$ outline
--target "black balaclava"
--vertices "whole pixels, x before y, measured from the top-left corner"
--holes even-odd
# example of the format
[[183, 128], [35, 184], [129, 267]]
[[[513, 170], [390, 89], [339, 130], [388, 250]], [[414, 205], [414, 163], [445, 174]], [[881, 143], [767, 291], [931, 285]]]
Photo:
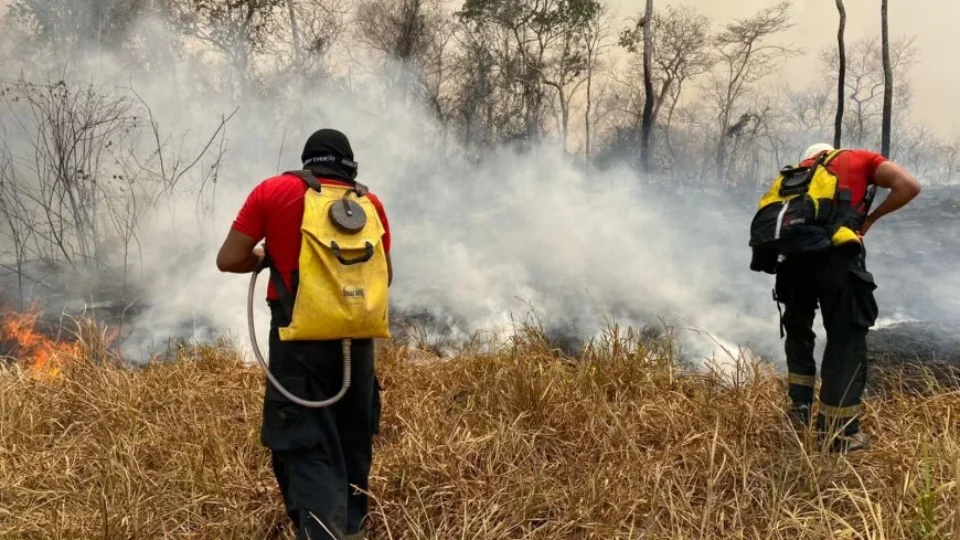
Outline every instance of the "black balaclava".
[[352, 183], [356, 178], [358, 170], [358, 165], [353, 159], [353, 152], [348, 138], [340, 131], [333, 129], [322, 129], [313, 133], [306, 142], [301, 157], [304, 168], [312, 171], [318, 176], [341, 180]]

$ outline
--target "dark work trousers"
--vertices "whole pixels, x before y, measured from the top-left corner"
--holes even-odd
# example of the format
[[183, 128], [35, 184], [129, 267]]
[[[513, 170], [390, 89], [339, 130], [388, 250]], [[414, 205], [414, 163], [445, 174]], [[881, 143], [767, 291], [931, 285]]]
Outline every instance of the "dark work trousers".
[[866, 334], [879, 315], [874, 295], [875, 285], [873, 277], [865, 268], [865, 253], [859, 244], [847, 244], [819, 254], [789, 255], [777, 271], [775, 290], [778, 302], [785, 305], [782, 322], [786, 336], [785, 347], [788, 371], [789, 396], [795, 406], [812, 405], [817, 370], [814, 355], [815, 334], [813, 328], [816, 310], [819, 305], [826, 335], [826, 343], [821, 366], [820, 411], [817, 422], [819, 430], [844, 428], [844, 435], [852, 435], [858, 432], [861, 401], [865, 387], [867, 374]]
[[[261, 442], [272, 451], [273, 469], [289, 516], [298, 532], [297, 539], [338, 540], [362, 530], [368, 507], [367, 497], [352, 486], [367, 490], [372, 457], [372, 439], [378, 430], [380, 411], [380, 388], [374, 372], [374, 349], [372, 340], [354, 340], [351, 349], [352, 364], [350, 389], [338, 403], [324, 408], [307, 408], [290, 402], [267, 380], [264, 403]], [[271, 302], [272, 321], [269, 342], [269, 364], [274, 377], [293, 395], [313, 401], [328, 399], [339, 391], [343, 380], [342, 345], [340, 341], [281, 342], [278, 327], [287, 325], [286, 315], [279, 303]]]

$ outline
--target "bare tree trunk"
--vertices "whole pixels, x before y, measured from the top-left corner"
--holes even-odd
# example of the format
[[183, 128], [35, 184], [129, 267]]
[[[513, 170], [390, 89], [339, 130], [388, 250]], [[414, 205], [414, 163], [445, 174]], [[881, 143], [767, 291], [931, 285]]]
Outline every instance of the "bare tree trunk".
[[646, 9], [643, 29], [644, 47], [643, 54], [644, 88], [645, 96], [641, 128], [641, 165], [644, 172], [650, 173], [650, 138], [652, 130], [652, 116], [654, 105], [654, 91], [652, 79], [653, 35], [653, 0], [646, 0]]
[[562, 126], [563, 150], [565, 154], [569, 151], [568, 145], [569, 143], [569, 120], [570, 116], [569, 109], [569, 104], [567, 99], [563, 94], [561, 89], [560, 95], [561, 111]]
[[883, 114], [882, 119], [881, 152], [885, 157], [889, 157], [891, 142], [891, 130], [893, 87], [893, 77], [890, 54], [890, 50], [888, 20], [888, 0], [882, 0], [882, 38], [884, 85]]
[[[720, 136], [715, 157], [715, 163], [716, 177], [719, 182], [726, 182], [727, 178], [726, 169], [728, 131], [730, 127], [730, 118], [729, 111], [731, 107], [729, 99], [722, 113], [721, 112], [720, 132]], [[707, 178], [703, 177], [701, 181], [705, 182]]]
[[586, 89], [585, 122], [585, 162], [589, 163], [591, 155], [591, 135], [592, 93], [593, 65], [593, 59], [588, 59]]
[[840, 148], [842, 143], [842, 128], [844, 113], [844, 90], [846, 74], [846, 56], [844, 36], [846, 21], [846, 12], [843, 0], [835, 0], [839, 14], [838, 47], [839, 62], [838, 85], [838, 91], [836, 115], [834, 130], [834, 148]]
[[589, 164], [593, 152], [594, 108], [594, 76], [599, 66], [599, 58], [606, 27], [603, 8], [596, 14], [595, 19], [591, 21], [586, 42], [587, 61], [586, 68], [586, 93], [585, 120], [585, 163]]
[[672, 143], [671, 134], [673, 120], [678, 101], [678, 99], [672, 99], [669, 107], [667, 117], [663, 129], [664, 141], [667, 149], [670, 154], [673, 164], [675, 165], [679, 164], [679, 159]]
[[289, 15], [292, 34], [293, 62], [295, 66], [299, 66], [301, 57], [301, 45], [299, 28], [295, 11], [294, 0], [287, 0], [287, 6]]

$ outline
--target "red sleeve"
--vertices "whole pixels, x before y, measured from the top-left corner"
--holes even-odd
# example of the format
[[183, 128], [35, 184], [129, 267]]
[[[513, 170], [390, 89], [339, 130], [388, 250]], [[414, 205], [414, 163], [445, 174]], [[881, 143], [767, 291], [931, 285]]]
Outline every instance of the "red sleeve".
[[391, 247], [391, 236], [389, 223], [382, 203], [379, 198], [372, 194], [370, 194], [370, 200], [376, 210], [384, 229], [383, 241], [385, 252], [389, 254]]
[[232, 229], [236, 231], [251, 237], [257, 242], [261, 241], [265, 237], [266, 231], [266, 217], [262, 200], [263, 182], [252, 191], [245, 201], [232, 225]]
[[866, 150], [857, 150], [857, 156], [860, 161], [861, 162], [869, 184], [872, 184], [877, 170], [881, 164], [888, 160], [881, 154]]

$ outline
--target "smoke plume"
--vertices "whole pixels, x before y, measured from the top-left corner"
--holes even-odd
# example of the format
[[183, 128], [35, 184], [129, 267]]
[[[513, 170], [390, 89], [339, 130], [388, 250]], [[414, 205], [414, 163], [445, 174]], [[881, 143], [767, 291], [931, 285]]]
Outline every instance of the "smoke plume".
[[[154, 200], [142, 220], [130, 277], [142, 306], [126, 320], [122, 348], [132, 361], [163, 350], [173, 337], [208, 342], [224, 335], [245, 347], [247, 277], [218, 273], [214, 254], [247, 194], [260, 180], [300, 166], [299, 155], [307, 135], [321, 127], [339, 128], [350, 137], [363, 181], [384, 201], [393, 236], [392, 310], [398, 314], [426, 313], [451, 322], [451, 335], [463, 337], [477, 331], [505, 335], [523, 318], [534, 315], [550, 330], [587, 337], [597, 334], [607, 322], [636, 326], [666, 325], [676, 328], [690, 358], [723, 357], [741, 345], [779, 360], [781, 356], [776, 308], [770, 296], [774, 278], [748, 271], [747, 233], [755, 202], [731, 197], [720, 189], [693, 191], [662, 189], [663, 180], [644, 178], [625, 164], [597, 170], [548, 141], [525, 151], [501, 146], [478, 159], [457, 144], [425, 108], [388, 89], [397, 72], [371, 69], [353, 79], [349, 89], [335, 81], [297, 80], [264, 98], [250, 93], [237, 99], [205, 90], [223, 71], [180, 62], [133, 73], [109, 51], [95, 50], [60, 71], [27, 70], [27, 77], [38, 80], [62, 79], [75, 86], [90, 83], [135, 100], [150, 113], [129, 136], [128, 144], [157, 170], [155, 149], [159, 140], [186, 165], [207, 147], [208, 151], [181, 180], [181, 188]], [[911, 279], [911, 256], [903, 251], [892, 227], [881, 221], [871, 243], [890, 264], [878, 273], [879, 297], [885, 316], [902, 318], [955, 317], [960, 311], [957, 301], [922, 287], [923, 279]], [[266, 278], [260, 278], [257, 324], [264, 339], [268, 318], [262, 299]], [[145, 34], [164, 43], [162, 25], [145, 19]], [[956, 276], [938, 269], [936, 276], [947, 289], [957, 291]], [[0, 66], [0, 79], [13, 81], [24, 65]], [[896, 284], [913, 288], [914, 294], [892, 291]], [[12, 154], [26, 151], [8, 142]], [[22, 141], [38, 134], [21, 132]]]

